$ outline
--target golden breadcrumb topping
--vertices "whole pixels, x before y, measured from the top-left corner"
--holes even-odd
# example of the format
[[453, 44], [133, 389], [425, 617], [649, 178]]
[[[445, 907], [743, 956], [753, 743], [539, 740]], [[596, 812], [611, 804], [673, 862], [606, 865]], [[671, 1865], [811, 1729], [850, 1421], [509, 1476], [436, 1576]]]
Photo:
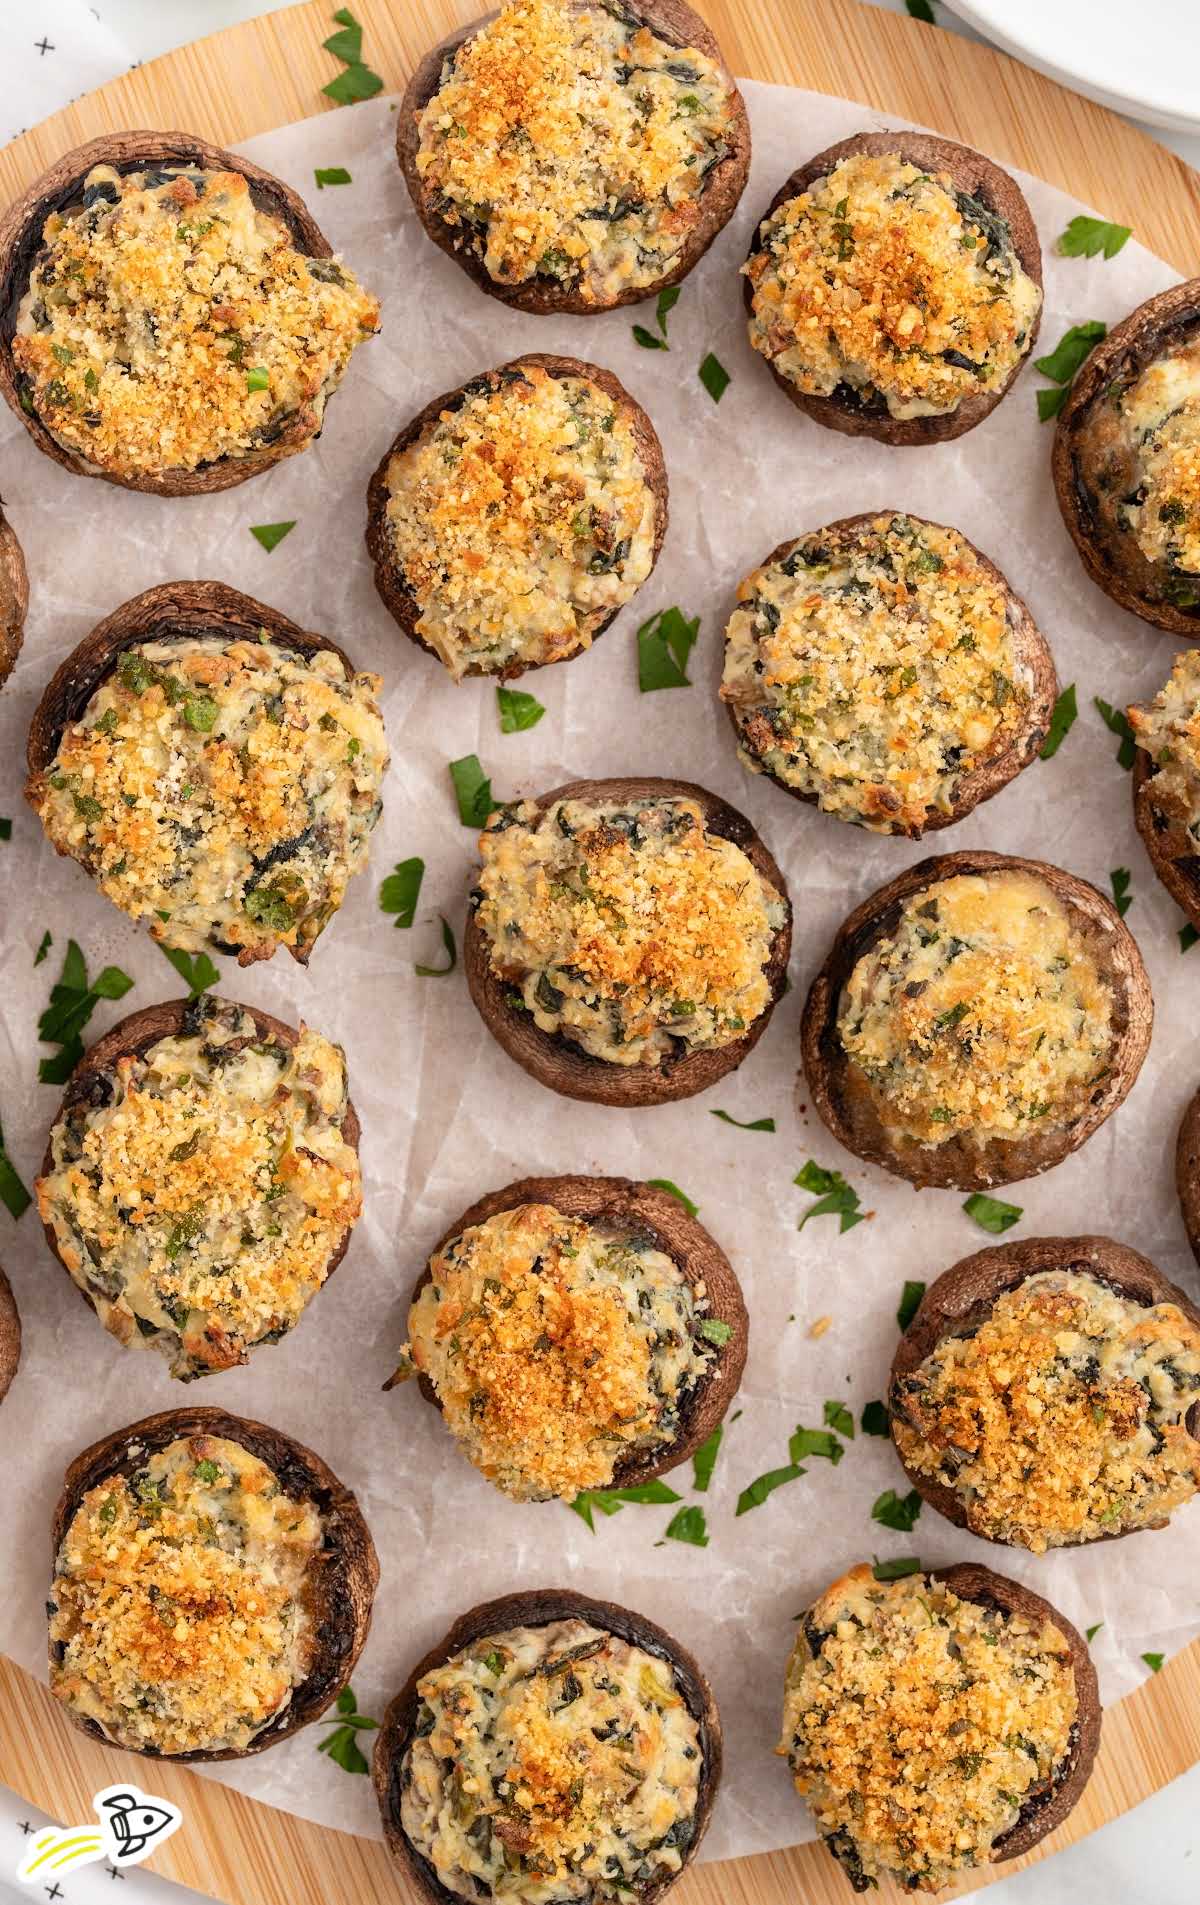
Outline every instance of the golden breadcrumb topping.
[[609, 1221], [581, 1222], [548, 1205], [528, 1204], [499, 1213], [442, 1245], [410, 1310], [409, 1335], [399, 1375], [419, 1374], [431, 1381], [448, 1425], [472, 1463], [515, 1500], [573, 1499], [580, 1490], [610, 1485], [617, 1467], [632, 1455], [663, 1448], [679, 1437], [683, 1406], [712, 1365], [713, 1352], [699, 1332], [704, 1289], [693, 1292], [679, 1268], [649, 1233]]
[[81, 202], [49, 214], [21, 307], [12, 348], [26, 401], [59, 443], [99, 470], [123, 476], [192, 469], [286, 441], [289, 454], [302, 448], [319, 431], [327, 397], [340, 380], [356, 345], [378, 328], [379, 306], [340, 261], [308, 258], [296, 249], [283, 221], [254, 205], [247, 180], [239, 173], [168, 169], [127, 174], [100, 164], [84, 180]]
[[894, 1131], [932, 1146], [956, 1135], [983, 1142], [1027, 1136], [1031, 1126], [1062, 1127], [1083, 1114], [1092, 1088], [1110, 1069], [1113, 1041], [1111, 992], [1064, 904], [1037, 876], [1015, 871], [957, 876], [922, 889], [906, 901], [894, 931], [861, 956], [843, 989], [837, 1030], [845, 1053], [868, 1080], [880, 1119]]
[[387, 518], [396, 560], [420, 611], [416, 628], [457, 679], [469, 668], [490, 672], [562, 660], [590, 645], [593, 636], [633, 594], [652, 569], [657, 509], [630, 421], [599, 386], [579, 376], [555, 377], [539, 365], [485, 374], [389, 463]]
[[551, 1899], [590, 1905], [618, 1905], [670, 1880], [680, 1870], [692, 1839], [704, 1766], [699, 1731], [668, 1662], [575, 1618], [536, 1628], [515, 1628], [481, 1639], [420, 1679], [418, 1722], [401, 1771], [401, 1819], [405, 1835], [455, 1897], [511, 1899], [515, 1905], [546, 1905]]
[[115, 1474], [86, 1492], [67, 1529], [56, 1560], [49, 1625], [52, 1691], [116, 1745], [168, 1755], [246, 1747], [284, 1709], [307, 1674], [312, 1651], [311, 1621], [305, 1606], [305, 1583], [323, 1540], [320, 1517], [312, 1503], [290, 1499], [265, 1463], [233, 1440], [199, 1435], [176, 1440], [137, 1466], [137, 1445], [130, 1447], [130, 1473]]
[[26, 791], [56, 849], [79, 860], [110, 900], [135, 918], [148, 917], [153, 937], [180, 950], [241, 949], [248, 958], [268, 957], [282, 944], [305, 956], [344, 898], [349, 878], [366, 865], [369, 835], [381, 811], [380, 786], [389, 761], [375, 674], [346, 675], [341, 658], [327, 649], [307, 654], [270, 641], [262, 630], [262, 640], [208, 638], [146, 641], [124, 650], [77, 720], [67, 724], [51, 766], [33, 776]]
[[747, 577], [738, 588], [738, 606], [727, 627], [722, 697], [735, 713], [742, 762], [817, 800], [823, 809], [876, 831], [919, 834], [933, 814], [952, 812], [961, 779], [1013, 743], [1030, 702], [1031, 671], [1015, 654], [1010, 603], [1002, 585], [960, 533], [904, 515], [881, 516], [854, 528], [812, 532]]
[[1179, 656], [1164, 686], [1148, 708], [1130, 707], [1127, 714], [1139, 744], [1149, 755], [1154, 765], [1152, 792], [1153, 806], [1177, 825], [1190, 851], [1197, 851], [1200, 840], [1200, 650], [1193, 649]]
[[1087, 475], [1093, 508], [1102, 526], [1136, 556], [1142, 590], [1185, 610], [1200, 608], [1200, 341], [1194, 329], [1166, 348], [1138, 373], [1118, 372], [1081, 423], [1076, 454]]
[[36, 1185], [40, 1215], [55, 1234], [62, 1259], [108, 1329], [126, 1346], [152, 1344], [169, 1358], [172, 1374], [186, 1379], [246, 1361], [250, 1349], [291, 1329], [326, 1278], [333, 1258], [362, 1209], [358, 1155], [342, 1135], [348, 1107], [345, 1062], [340, 1048], [304, 1028], [295, 1046], [258, 1032], [251, 1013], [205, 994], [190, 1007], [180, 1035], [161, 1038], [139, 1056], [125, 1055], [100, 1074], [87, 1097], [69, 1105], [50, 1133], [51, 1170]]
[[709, 1049], [736, 1041], [772, 1002], [766, 969], [775, 937], [787, 919], [786, 901], [758, 872], [741, 848], [709, 829], [699, 803], [683, 796], [636, 801], [555, 800], [544, 813], [533, 802], [515, 803], [494, 812], [481, 839], [483, 863], [477, 890], [477, 920], [489, 946], [492, 969], [519, 991], [524, 1007], [543, 1031], [559, 1034], [592, 1056], [621, 1065], [657, 1064], [671, 1051]]
[[995, 1843], [1016, 1825], [1023, 1807], [1045, 1798], [1061, 1775], [1073, 1748], [1078, 1699], [1069, 1644], [1056, 1626], [958, 1597], [941, 1582], [919, 1573], [883, 1585], [861, 1564], [829, 1589], [803, 1619], [788, 1666], [781, 1746], [818, 1825], [858, 1890], [888, 1875], [910, 1889], [939, 1890], [960, 1870], [990, 1864]]
[[978, 200], [956, 190], [949, 175], [931, 175], [895, 154], [858, 154], [844, 158], [826, 175], [776, 209], [760, 228], [760, 246], [743, 267], [753, 286], [750, 341], [800, 391], [827, 397], [845, 385], [872, 408], [882, 404], [897, 419], [950, 413], [967, 397], [1001, 387], [1026, 352], [1041, 304], [1041, 291], [1018, 262], [1007, 223]]
[[1190, 1408], [1200, 1401], [1200, 1332], [1173, 1303], [1147, 1305], [1128, 1299], [1087, 1273], [1066, 1269], [1038, 1274], [998, 1297], [985, 1320], [971, 1334], [948, 1334], [920, 1366], [893, 1386], [893, 1435], [907, 1466], [957, 1492], [971, 1528], [985, 1538], [1014, 1542], [1035, 1551], [1161, 1524], [1200, 1488], [1200, 1445], [1184, 1426]]
[[725, 138], [731, 118], [730, 83], [718, 65], [697, 49], [673, 46], [615, 6], [566, 4], [566, 0], [514, 0], [445, 62], [438, 90], [419, 115], [420, 143], [416, 161], [426, 196], [439, 219], [460, 232], [458, 243], [479, 257], [492, 280], [509, 285], [541, 276], [594, 302], [609, 302], [625, 291], [655, 284], [671, 272], [699, 220], [707, 175], [727, 153]]

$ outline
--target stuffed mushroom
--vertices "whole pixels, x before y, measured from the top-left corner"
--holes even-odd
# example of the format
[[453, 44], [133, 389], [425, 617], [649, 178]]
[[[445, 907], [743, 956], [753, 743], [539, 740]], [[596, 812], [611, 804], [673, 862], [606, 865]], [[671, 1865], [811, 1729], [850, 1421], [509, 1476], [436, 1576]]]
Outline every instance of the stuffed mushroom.
[[358, 344], [378, 328], [379, 306], [331, 250], [297, 194], [258, 166], [190, 135], [143, 131], [105, 136], [66, 154], [11, 207], [0, 224], [0, 268], [6, 284], [5, 316], [0, 325], [0, 387], [40, 449], [72, 472], [166, 495], [206, 493], [239, 484], [307, 446], [320, 431], [326, 404]]
[[920, 132], [887, 131], [853, 136], [816, 155], [783, 183], [759, 223], [743, 271], [750, 340], [789, 399], [816, 421], [839, 431], [899, 445], [928, 444], [959, 436], [986, 417], [1012, 385], [1036, 338], [1042, 307], [1041, 253], [1032, 216], [1017, 183], [993, 162], [969, 148]]
[[528, 312], [593, 313], [653, 296], [686, 276], [732, 215], [747, 179], [751, 138], [745, 107], [711, 32], [686, 0], [510, 0], [502, 9], [450, 36], [416, 68], [401, 103], [397, 136], [398, 161], [427, 234], [488, 293]]
[[75, 1724], [95, 1739], [143, 1755], [183, 1761], [223, 1761], [262, 1751], [319, 1716], [347, 1684], [367, 1635], [379, 1569], [371, 1537], [354, 1496], [314, 1453], [275, 1429], [215, 1408], [159, 1413], [103, 1438], [71, 1462], [54, 1516], [52, 1585], [47, 1603], [51, 1689]]
[[1005, 785], [1038, 754], [1053, 712], [1058, 683], [1048, 646], [1024, 603], [990, 561], [956, 530], [897, 512], [846, 518], [779, 545], [739, 586], [737, 607], [726, 628], [722, 698], [728, 708], [743, 765], [826, 812], [874, 831], [914, 836], [952, 824]]
[[472, 1464], [515, 1501], [572, 1500], [583, 1490], [640, 1484], [685, 1461], [721, 1422], [737, 1389], [747, 1352], [748, 1318], [737, 1278], [720, 1247], [673, 1196], [651, 1185], [618, 1178], [561, 1177], [525, 1179], [479, 1200], [444, 1235], [414, 1287], [401, 1366], [386, 1387], [414, 1375]]
[[418, 1664], [388, 1711], [377, 1738], [373, 1771], [388, 1847], [421, 1898], [443, 1905], [462, 1899], [532, 1905], [553, 1898], [589, 1905], [648, 1904], [665, 1893], [695, 1853], [707, 1826], [721, 1777], [722, 1727], [710, 1687], [690, 1653], [654, 1623], [624, 1608], [565, 1590], [541, 1590], [508, 1595], [470, 1610]]
[[106, 1328], [126, 1347], [153, 1347], [166, 1357], [172, 1375], [187, 1380], [244, 1363], [257, 1345], [277, 1341], [292, 1328], [343, 1257], [362, 1204], [358, 1121], [349, 1099], [343, 1051], [307, 1027], [297, 1032], [262, 1012], [204, 995], [131, 1014], [91, 1048], [73, 1074], [50, 1136], [36, 1195], [49, 1245]]
[[22, 644], [29, 597], [28, 578], [21, 544], [0, 507], [0, 686], [11, 673]]
[[861, 1564], [830, 1586], [801, 1618], [788, 1666], [780, 1754], [787, 1759], [826, 1844], [857, 1892], [889, 1878], [905, 1890], [937, 1891], [964, 1873], [1026, 1853], [1065, 1819], [1083, 1792], [1098, 1748], [1101, 1719], [1096, 1675], [1082, 1635], [1050, 1604], [1018, 1583], [971, 1564], [883, 1579]]
[[472, 998], [499, 1044], [539, 1081], [568, 1096], [616, 1105], [656, 1104], [692, 1095], [736, 1067], [762, 1034], [785, 984], [792, 914], [782, 874], [749, 823], [736, 810], [693, 783], [643, 778], [571, 782], [538, 799], [510, 803], [493, 813], [481, 838], [482, 867], [472, 896], [463, 959]]
[[21, 1347], [21, 1329], [19, 1313], [10, 1283], [4, 1271], [0, 1267], [0, 1403], [8, 1391], [19, 1366]]
[[1157, 875], [1194, 927], [1200, 931], [1200, 649], [1192, 649], [1179, 656], [1166, 683], [1148, 707], [1129, 707], [1128, 716], [1137, 744], [1132, 776], [1135, 822]]
[[803, 1063], [814, 1106], [836, 1137], [853, 1152], [914, 1183], [973, 1190], [1017, 1180], [1050, 1168], [1086, 1141], [1127, 1096], [1148, 1050], [1153, 1012], [1149, 981], [1138, 948], [1109, 900], [1084, 880], [1044, 863], [975, 850], [926, 860], [875, 893], [846, 919], [807, 997], [802, 1026]]
[[603, 632], [652, 572], [667, 525], [667, 479], [661, 446], [648, 416], [610, 372], [574, 358], [533, 354], [498, 367], [433, 400], [399, 433], [372, 477], [369, 489], [367, 543], [381, 600], [407, 635], [438, 658], [456, 681], [466, 675], [512, 676], [578, 654]]
[[62, 664], [43, 695], [30, 730], [26, 794], [57, 851], [78, 861], [118, 908], [148, 923], [153, 938], [179, 950], [232, 952], [243, 965], [271, 957], [280, 946], [305, 964], [319, 935], [341, 905], [350, 877], [365, 867], [388, 760], [377, 676], [356, 672], [347, 656], [327, 638], [300, 629], [281, 613], [216, 582], [161, 585], [126, 603], [95, 628]]
[[1200, 1263], [1200, 1092], [1196, 1092], [1184, 1110], [1177, 1137], [1176, 1156], [1176, 1184], [1184, 1224], [1194, 1256]]

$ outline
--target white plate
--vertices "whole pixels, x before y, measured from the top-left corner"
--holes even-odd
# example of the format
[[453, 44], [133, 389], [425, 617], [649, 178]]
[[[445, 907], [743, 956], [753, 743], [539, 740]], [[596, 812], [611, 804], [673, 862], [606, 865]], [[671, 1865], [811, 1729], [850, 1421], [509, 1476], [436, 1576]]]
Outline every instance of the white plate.
[[1183, 132], [1200, 132], [1200, 9], [1195, 0], [1140, 0], [1132, 9], [1126, 0], [945, 0], [948, 7], [995, 43], [1043, 72], [1107, 106], [1129, 112], [1152, 123]]

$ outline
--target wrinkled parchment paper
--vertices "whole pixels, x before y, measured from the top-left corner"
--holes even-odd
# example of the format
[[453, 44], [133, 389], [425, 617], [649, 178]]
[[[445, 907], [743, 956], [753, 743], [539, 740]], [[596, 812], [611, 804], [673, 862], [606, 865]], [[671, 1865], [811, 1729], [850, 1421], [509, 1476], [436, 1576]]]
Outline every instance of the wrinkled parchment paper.
[[[1129, 1102], [1084, 1149], [1048, 1175], [1004, 1193], [1026, 1211], [1018, 1236], [1103, 1230], [1142, 1249], [1194, 1295], [1200, 1290], [1171, 1185], [1176, 1120], [1200, 1078], [1200, 950], [1180, 955], [1177, 911], [1154, 877], [1132, 825], [1130, 787], [1091, 697], [1119, 704], [1155, 692], [1175, 653], [1169, 640], [1111, 605], [1085, 578], [1055, 510], [1031, 367], [992, 418], [958, 443], [907, 452], [827, 433], [788, 405], [746, 343], [737, 273], [755, 217], [792, 166], [834, 139], [894, 121], [819, 95], [748, 85], [756, 158], [741, 210], [686, 285], [670, 320], [670, 352], [638, 348], [627, 310], [589, 319], [523, 317], [481, 294], [421, 233], [393, 158], [394, 107], [377, 100], [254, 140], [244, 149], [306, 195], [330, 239], [383, 299], [383, 333], [358, 352], [316, 447], [226, 495], [165, 500], [71, 477], [39, 454], [7, 411], [0, 421], [0, 478], [32, 575], [26, 649], [0, 700], [0, 813], [14, 816], [13, 841], [0, 847], [0, 1113], [11, 1155], [31, 1183], [60, 1093], [37, 1083], [36, 1021], [72, 934], [94, 970], [115, 960], [137, 979], [125, 1002], [99, 1007], [88, 1033], [181, 988], [159, 951], [50, 849], [20, 795], [26, 726], [52, 668], [95, 622], [132, 594], [175, 577], [219, 577], [335, 638], [381, 676], [393, 761], [371, 863], [303, 972], [283, 955], [246, 973], [221, 959], [224, 991], [343, 1043], [364, 1131], [365, 1211], [340, 1272], [293, 1334], [244, 1368], [183, 1389], [156, 1354], [124, 1351], [103, 1332], [47, 1250], [33, 1211], [15, 1228], [0, 1210], [0, 1256], [15, 1285], [25, 1327], [24, 1365], [0, 1415], [7, 1499], [0, 1649], [43, 1674], [49, 1519], [65, 1465], [83, 1445], [151, 1411], [203, 1401], [262, 1418], [314, 1446], [359, 1496], [383, 1565], [371, 1636], [353, 1681], [362, 1711], [378, 1716], [414, 1661], [466, 1605], [523, 1586], [567, 1584], [641, 1609], [692, 1647], [712, 1678], [725, 1718], [728, 1771], [704, 1854], [730, 1857], [812, 1836], [774, 1747], [794, 1616], [855, 1560], [918, 1553], [928, 1566], [975, 1558], [1021, 1577], [1082, 1626], [1103, 1621], [1094, 1646], [1106, 1702], [1140, 1682], [1145, 1650], [1174, 1654], [1198, 1632], [1196, 1505], [1168, 1531], [1044, 1559], [975, 1541], [925, 1508], [911, 1537], [886, 1531], [869, 1514], [882, 1489], [906, 1487], [889, 1442], [858, 1437], [837, 1469], [824, 1462], [739, 1520], [736, 1497], [833, 1398], [854, 1410], [883, 1393], [903, 1280], [927, 1280], [987, 1241], [950, 1191], [920, 1193], [846, 1155], [795, 1097], [800, 1003], [838, 922], [863, 896], [930, 848], [851, 830], [741, 770], [717, 695], [723, 630], [738, 579], [782, 539], [858, 510], [899, 506], [961, 527], [1026, 595], [1084, 712], [1060, 751], [933, 845], [997, 848], [1054, 860], [1107, 889], [1112, 867], [1132, 869], [1131, 926], [1149, 963], [1158, 1011], [1153, 1047]], [[669, 1177], [690, 1194], [742, 1277], [753, 1325], [746, 1377], [707, 1498], [692, 1495], [690, 1463], [670, 1479], [684, 1499], [706, 1505], [710, 1547], [661, 1542], [672, 1509], [632, 1505], [591, 1532], [564, 1505], [513, 1506], [476, 1475], [413, 1386], [380, 1394], [405, 1332], [406, 1298], [430, 1244], [475, 1196], [533, 1170]], [[786, 871], [796, 914], [791, 991], [743, 1069], [697, 1099], [635, 1114], [560, 1100], [515, 1068], [480, 1025], [461, 977], [417, 978], [413, 962], [441, 963], [439, 912], [461, 933], [476, 842], [459, 821], [445, 764], [476, 751], [501, 797], [537, 793], [569, 777], [655, 772], [699, 779], [749, 814]], [[377, 600], [362, 542], [366, 479], [399, 425], [435, 393], [528, 349], [565, 351], [612, 367], [649, 411], [662, 437], [671, 481], [671, 525], [660, 564], [638, 601], [588, 655], [522, 681], [548, 708], [535, 730], [502, 737], [492, 684], [451, 680], [399, 634]], [[1041, 350], [1084, 318], [1116, 319], [1175, 275], [1132, 241], [1113, 262], [1058, 259], [1050, 247], [1077, 205], [1023, 176], [1045, 248], [1048, 282]], [[285, 1744], [212, 1775], [328, 1825], [377, 1834], [371, 1787], [314, 1751], [324, 1729], [309, 1728]], [[702, 618], [690, 689], [639, 695], [634, 631], [639, 620], [672, 602]], [[791, 1180], [808, 1156], [844, 1170], [874, 1218], [841, 1237], [831, 1217], [795, 1230], [809, 1199]], [[377, 885], [395, 862], [418, 853], [428, 863], [417, 924], [400, 932], [377, 908]], [[717, 408], [695, 374], [711, 349], [733, 376]], [[248, 527], [295, 517], [298, 527], [268, 556]], [[775, 1135], [738, 1131], [710, 1116], [717, 1106], [744, 1120], [774, 1116]], [[312, 169], [339, 165], [354, 183], [316, 192]], [[55, 947], [35, 971], [34, 950], [48, 927]]]

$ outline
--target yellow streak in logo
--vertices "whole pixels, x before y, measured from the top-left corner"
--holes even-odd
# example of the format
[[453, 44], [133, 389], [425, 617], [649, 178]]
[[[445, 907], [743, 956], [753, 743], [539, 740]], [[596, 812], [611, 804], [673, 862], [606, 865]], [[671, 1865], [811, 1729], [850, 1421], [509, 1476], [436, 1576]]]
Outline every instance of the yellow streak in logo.
[[26, 1864], [25, 1871], [30, 1876], [52, 1859], [54, 1869], [76, 1862], [82, 1855], [93, 1855], [102, 1849], [103, 1842], [100, 1834], [94, 1830], [84, 1830], [69, 1838], [63, 1838], [59, 1831], [54, 1831], [38, 1852], [36, 1857]]

